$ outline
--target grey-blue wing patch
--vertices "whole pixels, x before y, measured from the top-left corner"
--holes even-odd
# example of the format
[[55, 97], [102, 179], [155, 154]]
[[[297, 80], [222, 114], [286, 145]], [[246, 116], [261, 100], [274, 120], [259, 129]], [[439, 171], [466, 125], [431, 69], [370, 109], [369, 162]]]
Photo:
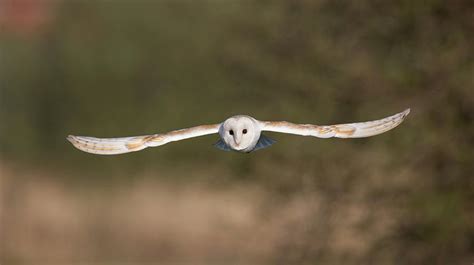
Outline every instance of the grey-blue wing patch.
[[231, 151], [232, 149], [221, 139], [220, 139], [213, 145], [217, 148], [224, 151]]
[[273, 139], [266, 136], [262, 134], [259, 139], [255, 147], [252, 151], [254, 151], [268, 147], [272, 145], [277, 141]]

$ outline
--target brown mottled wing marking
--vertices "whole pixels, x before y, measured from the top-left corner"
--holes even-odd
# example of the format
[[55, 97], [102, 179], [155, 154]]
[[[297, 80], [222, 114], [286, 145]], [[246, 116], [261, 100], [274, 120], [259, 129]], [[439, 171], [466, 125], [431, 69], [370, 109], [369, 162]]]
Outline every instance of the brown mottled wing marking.
[[271, 131], [292, 134], [307, 136], [312, 136], [322, 138], [338, 137], [339, 138], [356, 138], [372, 136], [383, 133], [394, 128], [400, 124], [410, 112], [410, 108], [406, 110], [386, 118], [378, 120], [366, 122], [362, 122], [343, 124], [323, 126], [308, 124], [296, 124], [284, 121], [271, 122], [267, 121], [261, 121], [262, 131]]
[[71, 135], [67, 137], [67, 140], [71, 142], [75, 147], [82, 151], [95, 154], [110, 155], [132, 152], [141, 150], [148, 147], [154, 147], [166, 144], [167, 143], [205, 135], [217, 133], [219, 128], [220, 124], [214, 124], [212, 125], [203, 125], [185, 129], [177, 130], [162, 134], [157, 134], [141, 136], [116, 138], [99, 138], [84, 136], [75, 136]]

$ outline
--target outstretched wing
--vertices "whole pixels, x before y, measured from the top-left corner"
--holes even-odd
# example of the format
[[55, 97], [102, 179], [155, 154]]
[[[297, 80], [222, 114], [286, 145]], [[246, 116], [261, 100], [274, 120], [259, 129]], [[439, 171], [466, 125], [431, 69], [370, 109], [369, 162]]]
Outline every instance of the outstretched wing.
[[322, 126], [307, 124], [296, 124], [284, 121], [270, 122], [272, 121], [261, 121], [262, 131], [269, 131], [292, 134], [307, 136], [312, 136], [322, 138], [329, 138], [333, 137], [342, 138], [357, 138], [373, 136], [383, 133], [392, 129], [399, 125], [409, 113], [411, 109], [406, 109], [406, 110], [389, 117], [382, 119], [373, 121], [343, 124]]
[[67, 138], [75, 147], [85, 152], [106, 155], [112, 155], [138, 151], [150, 147], [160, 146], [170, 142], [177, 141], [200, 136], [217, 133], [219, 128], [220, 124], [215, 124], [211, 125], [203, 125], [185, 129], [177, 130], [162, 134], [146, 135], [142, 136], [115, 138], [99, 138], [84, 136], [77, 136], [69, 135]]

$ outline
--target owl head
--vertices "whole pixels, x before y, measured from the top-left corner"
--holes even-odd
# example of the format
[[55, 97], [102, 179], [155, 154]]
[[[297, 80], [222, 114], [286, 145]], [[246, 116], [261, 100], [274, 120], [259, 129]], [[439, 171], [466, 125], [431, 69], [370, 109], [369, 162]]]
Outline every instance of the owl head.
[[237, 115], [239, 116], [234, 116], [224, 121], [219, 129], [219, 133], [221, 138], [225, 143], [229, 147], [234, 150], [242, 152], [249, 152], [253, 150], [258, 141], [260, 137], [261, 131], [258, 121], [251, 117], [243, 115]]

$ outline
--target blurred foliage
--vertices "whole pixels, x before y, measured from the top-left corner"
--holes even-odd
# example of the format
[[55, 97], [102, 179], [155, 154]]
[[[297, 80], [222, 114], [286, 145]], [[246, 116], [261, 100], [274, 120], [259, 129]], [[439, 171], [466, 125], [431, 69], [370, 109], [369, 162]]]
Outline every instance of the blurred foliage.
[[[304, 190], [323, 194], [328, 202], [348, 199], [360, 190], [364, 191], [363, 204], [370, 208], [375, 204], [397, 210], [401, 219], [391, 236], [374, 245], [362, 261], [366, 263], [442, 264], [472, 261], [474, 250], [474, 161], [472, 153], [474, 145], [474, 26], [472, 1], [406, 1], [388, 2], [366, 1], [347, 2], [333, 1], [208, 1], [64, 1], [55, 6], [54, 20], [38, 34], [26, 36], [7, 30], [0, 35], [1, 65], [0, 155], [3, 161], [60, 172], [57, 177], [76, 183], [95, 181], [128, 183], [133, 178], [152, 171], [155, 178], [206, 181], [219, 184], [252, 183], [286, 198]], [[154, 133], [201, 124], [220, 122], [233, 114], [248, 114], [262, 120], [287, 120], [304, 123], [326, 124], [377, 119], [400, 111], [410, 106], [413, 111], [399, 129], [374, 138], [346, 140], [336, 139], [322, 140], [284, 135], [271, 135], [279, 141], [272, 148], [247, 155], [221, 152], [211, 146], [218, 137], [210, 136], [125, 155], [106, 157], [89, 155], [73, 149], [64, 138], [69, 134], [109, 137]], [[305, 259], [331, 261], [328, 249], [303, 249]], [[196, 168], [209, 170], [208, 178], [193, 173]]]

